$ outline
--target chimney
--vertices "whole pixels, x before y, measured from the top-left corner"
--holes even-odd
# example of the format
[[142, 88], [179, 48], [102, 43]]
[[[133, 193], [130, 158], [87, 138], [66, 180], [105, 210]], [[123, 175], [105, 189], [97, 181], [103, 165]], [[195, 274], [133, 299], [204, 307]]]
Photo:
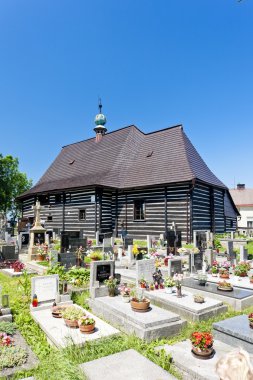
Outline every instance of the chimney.
[[241, 183], [237, 184], [237, 190], [245, 190], [245, 184], [239, 184]]

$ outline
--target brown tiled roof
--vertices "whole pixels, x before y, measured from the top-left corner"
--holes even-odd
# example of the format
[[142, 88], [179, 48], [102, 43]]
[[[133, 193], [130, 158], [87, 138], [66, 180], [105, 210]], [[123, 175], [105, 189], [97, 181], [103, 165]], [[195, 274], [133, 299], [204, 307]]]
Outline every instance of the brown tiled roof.
[[236, 206], [253, 206], [253, 189], [240, 189], [242, 190], [234, 189], [230, 189], [229, 191]]
[[133, 125], [104, 135], [100, 142], [96, 143], [94, 138], [65, 146], [45, 173], [34, 187], [19, 197], [23, 198], [28, 195], [43, 192], [95, 185], [114, 187], [119, 189], [189, 181], [195, 178], [212, 185], [224, 188], [227, 188], [209, 169], [185, 134], [181, 125], [146, 134]]

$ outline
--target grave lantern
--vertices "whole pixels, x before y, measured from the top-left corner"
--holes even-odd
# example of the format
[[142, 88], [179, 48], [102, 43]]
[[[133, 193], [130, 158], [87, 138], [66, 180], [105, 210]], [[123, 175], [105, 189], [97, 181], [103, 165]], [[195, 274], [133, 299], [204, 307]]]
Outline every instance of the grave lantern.
[[60, 281], [59, 284], [59, 292], [61, 295], [66, 294], [67, 294], [68, 290], [68, 284], [66, 280], [62, 280], [64, 281]]
[[3, 294], [2, 297], [2, 307], [5, 308], [9, 308], [9, 295], [5, 294]]

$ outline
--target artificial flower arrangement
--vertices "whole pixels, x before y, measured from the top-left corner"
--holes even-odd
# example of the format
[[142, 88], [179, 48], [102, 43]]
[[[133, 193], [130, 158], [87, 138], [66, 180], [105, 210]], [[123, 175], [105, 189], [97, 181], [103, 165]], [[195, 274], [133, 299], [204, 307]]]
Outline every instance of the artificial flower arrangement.
[[146, 288], [147, 284], [147, 282], [144, 277], [143, 275], [139, 281], [140, 287], [142, 288]]
[[136, 256], [140, 253], [139, 252], [138, 245], [136, 244], [134, 244], [132, 250], [133, 255]]
[[181, 288], [182, 284], [183, 276], [183, 274], [180, 274], [176, 273], [175, 275], [174, 273], [173, 279], [175, 283], [175, 285], [177, 288]]
[[17, 260], [18, 261], [14, 261], [16, 262], [12, 263], [10, 267], [15, 270], [13, 271], [15, 272], [21, 272], [25, 267], [24, 263], [21, 262]]
[[182, 247], [180, 248], [178, 248], [177, 251], [180, 255], [184, 255], [189, 253], [189, 249]]
[[195, 247], [191, 249], [191, 252], [195, 254], [199, 253], [201, 251], [196, 247]]
[[219, 271], [218, 267], [219, 269], [219, 265], [217, 261], [215, 259], [212, 264], [211, 271], [211, 273], [215, 275], [216, 273], [217, 275]]
[[173, 278], [171, 277], [167, 277], [164, 279], [164, 283], [165, 287], [171, 287], [175, 286], [175, 282]]

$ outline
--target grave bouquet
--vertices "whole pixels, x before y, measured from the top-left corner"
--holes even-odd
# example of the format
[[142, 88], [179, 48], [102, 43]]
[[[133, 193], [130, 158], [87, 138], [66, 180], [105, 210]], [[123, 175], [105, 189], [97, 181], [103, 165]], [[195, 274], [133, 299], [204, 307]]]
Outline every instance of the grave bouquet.
[[112, 276], [110, 276], [109, 279], [104, 281], [105, 284], [108, 288], [109, 296], [115, 296], [115, 292], [117, 285], [117, 279]]
[[237, 264], [234, 270], [234, 273], [236, 276], [245, 277], [247, 276], [247, 273], [250, 269], [250, 264], [244, 261], [245, 262], [239, 262], [241, 263]]
[[219, 269], [218, 270], [219, 266], [219, 265], [217, 261], [215, 261], [217, 260], [213, 261], [212, 265], [211, 270], [212, 275], [215, 277], [218, 275]]
[[122, 297], [123, 302], [128, 303], [130, 300], [130, 295], [131, 291], [130, 287], [128, 287], [124, 285], [123, 284], [120, 288], [120, 293]]
[[83, 333], [90, 334], [94, 332], [95, 328], [95, 321], [91, 316], [85, 315], [78, 320], [79, 330]]
[[15, 261], [15, 262], [11, 264], [11, 268], [14, 269], [14, 272], [21, 272], [25, 267], [24, 263], [23, 263], [19, 261]]
[[169, 277], [166, 277], [164, 280], [165, 292], [170, 294], [172, 293], [172, 289], [174, 285], [175, 287], [175, 282], [173, 278]]
[[248, 316], [249, 324], [251, 329], [252, 328], [253, 330], [253, 313], [250, 313]]
[[209, 356], [212, 354], [213, 350], [213, 337], [211, 333], [207, 332], [201, 332], [197, 331], [192, 333], [190, 338], [192, 345], [192, 350], [196, 355], [203, 356]]
[[181, 288], [182, 286], [183, 274], [180, 274], [176, 273], [173, 277], [174, 282], [175, 280], [175, 285], [177, 289], [177, 297], [182, 297], [182, 293]]

